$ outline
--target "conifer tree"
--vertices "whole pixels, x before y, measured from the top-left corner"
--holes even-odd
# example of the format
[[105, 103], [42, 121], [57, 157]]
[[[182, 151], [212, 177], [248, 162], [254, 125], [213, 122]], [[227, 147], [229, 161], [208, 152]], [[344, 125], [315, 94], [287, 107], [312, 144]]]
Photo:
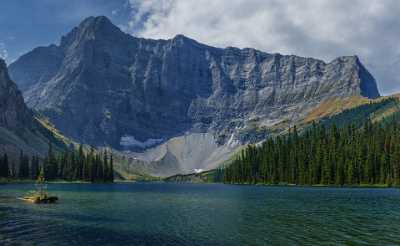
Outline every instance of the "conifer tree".
[[33, 156], [31, 157], [30, 174], [30, 178], [32, 179], [36, 179], [39, 173], [39, 158], [37, 156]]
[[114, 166], [113, 155], [111, 152], [110, 157], [110, 165], [108, 177], [108, 181], [113, 182], [114, 180]]
[[23, 154], [23, 151], [20, 151], [19, 164], [19, 173], [18, 171], [19, 178], [20, 178], [24, 179], [29, 177], [29, 161], [28, 157]]
[[0, 158], [0, 177], [9, 177], [10, 175], [8, 159], [8, 157], [6, 153], [1, 157], [3, 158]]
[[357, 122], [353, 124], [337, 126], [333, 123], [327, 127], [322, 123], [318, 124], [314, 123], [299, 134], [296, 127], [290, 128], [287, 135], [268, 139], [260, 147], [250, 146], [239, 154], [236, 159], [222, 169], [224, 183], [257, 183], [276, 184], [280, 183], [340, 185], [375, 184], [383, 184], [400, 186], [400, 113], [381, 122], [374, 123], [369, 120], [362, 125]]

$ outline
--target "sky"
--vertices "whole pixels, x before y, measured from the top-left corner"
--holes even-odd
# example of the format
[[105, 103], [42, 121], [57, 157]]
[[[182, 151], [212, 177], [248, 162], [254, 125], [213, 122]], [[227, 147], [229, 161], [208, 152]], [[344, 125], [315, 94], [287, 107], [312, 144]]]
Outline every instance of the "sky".
[[271, 53], [291, 54], [322, 59], [327, 62], [338, 56], [349, 55], [358, 55], [362, 62], [376, 78], [380, 92], [384, 95], [400, 92], [400, 15], [400, 2], [396, 0], [235, 0], [0, 0], [0, 56], [10, 63], [23, 54], [38, 46], [44, 46], [54, 43], [58, 44], [61, 36], [66, 33], [88, 16], [106, 15], [124, 31], [135, 36], [147, 38], [171, 38], [178, 34], [183, 34], [204, 43], [219, 47], [235, 46], [241, 48], [250, 47]]

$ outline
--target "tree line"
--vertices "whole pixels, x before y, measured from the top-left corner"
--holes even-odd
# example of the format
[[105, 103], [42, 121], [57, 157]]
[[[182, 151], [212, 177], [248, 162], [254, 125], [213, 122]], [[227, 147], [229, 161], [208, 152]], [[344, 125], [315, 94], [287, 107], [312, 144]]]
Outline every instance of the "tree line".
[[250, 146], [241, 152], [230, 165], [218, 170], [219, 181], [230, 183], [296, 184], [301, 185], [352, 185], [369, 184], [400, 185], [400, 126], [398, 117], [394, 117], [390, 120], [384, 120], [379, 123], [373, 123], [369, 119], [360, 127], [350, 124], [339, 128], [334, 124], [327, 125], [314, 123], [300, 134], [294, 126], [287, 135], [268, 139], [260, 147]]
[[83, 146], [81, 144], [78, 150], [67, 150], [61, 153], [56, 153], [53, 149], [52, 145], [50, 143], [47, 155], [42, 160], [37, 156], [30, 157], [21, 151], [20, 156], [18, 161], [18, 165], [11, 164], [6, 153], [0, 159], [0, 177], [7, 178], [30, 179], [36, 179], [42, 169], [46, 180], [58, 180], [56, 179], [71, 181], [109, 182], [114, 182], [114, 163], [112, 154], [105, 151], [101, 153], [95, 153], [93, 148], [87, 153], [83, 150]]

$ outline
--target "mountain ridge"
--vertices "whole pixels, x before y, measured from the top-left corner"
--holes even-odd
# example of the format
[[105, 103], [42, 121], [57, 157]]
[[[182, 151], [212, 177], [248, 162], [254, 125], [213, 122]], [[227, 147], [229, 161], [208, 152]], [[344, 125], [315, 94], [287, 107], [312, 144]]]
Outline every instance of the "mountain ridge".
[[[238, 145], [260, 141], [269, 135], [269, 128], [284, 120], [292, 124], [302, 119], [320, 103], [330, 98], [345, 98], [353, 96], [379, 97], [376, 81], [360, 62], [357, 56], [339, 57], [328, 63], [321, 60], [290, 55], [272, 54], [249, 48], [215, 48], [181, 35], [168, 40], [158, 40], [137, 38], [124, 33], [105, 17], [89, 17], [61, 39], [60, 44], [37, 49], [24, 55], [9, 67], [11, 75], [21, 86], [28, 105], [48, 117], [53, 124], [68, 136], [78, 141], [97, 146], [109, 146], [121, 151], [141, 151], [152, 148], [151, 142], [156, 147], [176, 137], [208, 133], [219, 146], [234, 142]], [[177, 160], [189, 160], [175, 156]]]

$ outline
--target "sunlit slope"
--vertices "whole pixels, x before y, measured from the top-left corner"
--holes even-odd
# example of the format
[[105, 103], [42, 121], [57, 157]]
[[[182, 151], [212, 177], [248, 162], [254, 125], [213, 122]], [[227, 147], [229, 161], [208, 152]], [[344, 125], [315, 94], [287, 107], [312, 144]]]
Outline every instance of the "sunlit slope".
[[[304, 123], [309, 123], [314, 120], [319, 121], [323, 123], [328, 125], [335, 124], [340, 127], [349, 124], [354, 124], [355, 126], [359, 126], [363, 124], [366, 120], [370, 119], [374, 122], [380, 121], [384, 119], [395, 115], [400, 113], [400, 99], [399, 95], [395, 95], [391, 96], [383, 97], [373, 100], [354, 100], [352, 105], [347, 102], [342, 102], [342, 110], [338, 110], [341, 112], [336, 113], [334, 108], [338, 108], [338, 103], [327, 106], [327, 104], [321, 105], [326, 107], [326, 112], [333, 112], [330, 115], [326, 113], [326, 116], [321, 118], [315, 118], [309, 117]], [[317, 108], [316, 111], [324, 111]]]
[[345, 110], [353, 108], [373, 101], [367, 98], [358, 96], [354, 96], [347, 98], [332, 98], [324, 101], [316, 107], [310, 111], [310, 113], [304, 118], [304, 123], [307, 123], [318, 120], [322, 118], [327, 117], [341, 113]]

